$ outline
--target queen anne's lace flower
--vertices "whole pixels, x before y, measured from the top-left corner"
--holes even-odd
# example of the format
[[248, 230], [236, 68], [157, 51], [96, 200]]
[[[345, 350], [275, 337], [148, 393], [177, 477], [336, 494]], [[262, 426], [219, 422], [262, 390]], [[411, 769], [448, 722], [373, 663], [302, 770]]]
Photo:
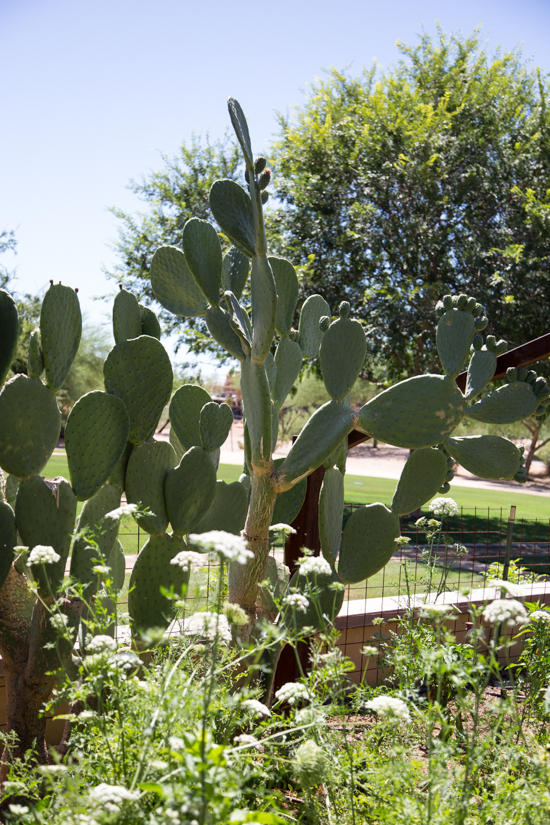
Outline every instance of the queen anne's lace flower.
[[101, 805], [106, 811], [114, 813], [119, 811], [122, 803], [135, 801], [140, 798], [140, 793], [135, 791], [131, 791], [122, 786], [101, 783], [91, 789], [88, 796], [92, 803], [97, 805]]
[[297, 593], [287, 595], [283, 600], [283, 603], [287, 605], [296, 609], [296, 611], [306, 613], [310, 603], [308, 599], [304, 595]]
[[69, 621], [69, 617], [67, 615], [59, 613], [54, 613], [50, 618], [50, 624], [59, 632], [63, 633], [67, 629]]
[[235, 562], [239, 564], [246, 564], [247, 560], [253, 557], [253, 553], [247, 548], [247, 544], [244, 538], [225, 531], [216, 530], [212, 530], [201, 534], [197, 534], [193, 533], [189, 535], [189, 544], [200, 547], [206, 552], [216, 552], [224, 560]]
[[529, 614], [529, 619], [532, 621], [536, 621], [540, 620], [541, 622], [546, 623], [550, 622], [550, 612], [542, 609], [538, 609]]
[[217, 634], [220, 641], [226, 642], [230, 642], [232, 637], [229, 622], [225, 615], [205, 611], [193, 614], [184, 620], [184, 634], [192, 636], [197, 636], [211, 640], [215, 639]]
[[267, 706], [259, 701], [255, 699], [248, 699], [241, 702], [241, 707], [257, 716], [264, 717], [266, 718], [271, 716], [271, 712]]
[[108, 652], [112, 652], [116, 650], [118, 646], [116, 640], [109, 636], [105, 635], [97, 635], [86, 645], [86, 652], [92, 654]]
[[429, 510], [436, 515], [447, 515], [452, 516], [458, 514], [459, 510], [457, 503], [452, 498], [438, 497], [433, 500], [429, 505]]
[[323, 749], [312, 740], [307, 740], [298, 747], [294, 754], [293, 766], [295, 774], [301, 786], [307, 790], [317, 785], [319, 785], [324, 781], [326, 770], [326, 758]]
[[500, 599], [494, 601], [485, 607], [483, 613], [483, 617], [486, 622], [490, 624], [502, 624], [508, 627], [512, 627], [520, 622], [525, 622], [528, 617], [527, 611], [522, 603], [514, 599]]
[[275, 694], [278, 701], [287, 703], [292, 705], [299, 701], [304, 700], [311, 701], [311, 696], [306, 686], [301, 683], [290, 682], [283, 685]]
[[29, 554], [27, 565], [29, 567], [34, 564], [45, 564], [56, 563], [61, 558], [51, 546], [36, 545]]
[[179, 552], [170, 562], [170, 564], [179, 566], [184, 572], [188, 572], [190, 568], [193, 564], [204, 564], [204, 558], [202, 554], [193, 551], [185, 550]]
[[524, 591], [522, 585], [517, 584], [504, 580], [494, 578], [496, 579], [489, 579], [486, 583], [486, 587], [492, 587], [497, 588], [505, 591], [509, 595], [513, 597], [522, 595]]
[[247, 734], [242, 734], [235, 737], [234, 738], [233, 742], [237, 745], [259, 748], [260, 742], [257, 738], [251, 735]]
[[429, 602], [422, 605], [420, 611], [421, 616], [429, 618], [443, 618], [447, 616], [450, 616], [453, 611], [453, 606], [441, 603], [429, 603]]
[[142, 666], [141, 659], [133, 651], [127, 650], [122, 650], [115, 654], [110, 661], [124, 670], [132, 670]]
[[401, 699], [384, 695], [380, 695], [366, 702], [365, 707], [375, 712], [379, 717], [386, 718], [393, 718], [400, 722], [411, 722], [410, 714], [406, 703]]
[[322, 557], [307, 556], [298, 560], [299, 568], [299, 575], [303, 575], [305, 576], [310, 574], [317, 575], [331, 575], [331, 568], [329, 563]]

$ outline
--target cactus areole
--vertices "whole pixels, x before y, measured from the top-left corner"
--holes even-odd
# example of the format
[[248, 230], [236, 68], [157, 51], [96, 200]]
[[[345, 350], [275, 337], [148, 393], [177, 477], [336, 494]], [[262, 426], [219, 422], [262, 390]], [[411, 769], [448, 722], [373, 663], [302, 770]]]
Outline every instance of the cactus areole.
[[[17, 733], [18, 745], [3, 756], [6, 761], [34, 748], [39, 760], [46, 760], [42, 707], [53, 689], [59, 662], [69, 662], [78, 632], [81, 653], [85, 653], [84, 601], [64, 592], [63, 576], [70, 556], [70, 575], [87, 601], [99, 598], [116, 625], [116, 607], [100, 590], [106, 578], [121, 588], [122, 550], [117, 538], [121, 496], [139, 507], [135, 519], [149, 535], [131, 575], [129, 607], [134, 644], [139, 647], [149, 630], [168, 627], [177, 604], [166, 593], [180, 594], [189, 574], [170, 562], [186, 547], [189, 534], [218, 530], [245, 536], [249, 553], [245, 564], [229, 563], [229, 600], [247, 610], [249, 622], [242, 632], [245, 641], [259, 615], [277, 616], [277, 606], [259, 583], [269, 576], [280, 596], [320, 587], [323, 622], [331, 622], [342, 605], [343, 585], [374, 575], [393, 555], [400, 517], [449, 489], [455, 461], [484, 478], [526, 480], [520, 448], [498, 436], [452, 437], [463, 417], [497, 423], [544, 413], [550, 389], [532, 370], [509, 370], [509, 385], [487, 392], [503, 342], [481, 334], [488, 320], [474, 297], [445, 295], [438, 304], [437, 344], [444, 374], [417, 376], [390, 387], [356, 411], [346, 402], [367, 356], [365, 332], [344, 301], [334, 315], [322, 295], [309, 296], [297, 314], [298, 278], [290, 261], [268, 255], [263, 213], [269, 179], [263, 158], [254, 159], [247, 123], [238, 101], [229, 99], [229, 113], [244, 156], [246, 187], [228, 179], [214, 182], [209, 199], [217, 227], [195, 218], [186, 224], [182, 249], [161, 246], [150, 263], [153, 295], [165, 309], [183, 317], [203, 316], [214, 340], [241, 364], [245, 457], [241, 480], [229, 485], [215, 479], [220, 453], [233, 421], [229, 409], [215, 405], [206, 390], [186, 384], [172, 395], [172, 371], [155, 314], [122, 288], [116, 296], [113, 317], [115, 344], [104, 365], [105, 391], [90, 392], [75, 404], [65, 428], [70, 481], [40, 477], [59, 438], [61, 421], [55, 395], [71, 367], [81, 336], [81, 315], [76, 291], [53, 283], [43, 300], [40, 327], [30, 338], [28, 372], [5, 381], [0, 391], [0, 644], [8, 694], [8, 730]], [[414, 448], [399, 481], [390, 507], [377, 503], [358, 509], [341, 532], [347, 436], [355, 429], [391, 444]], [[302, 567], [289, 583], [286, 567], [268, 556], [271, 523], [292, 522], [303, 504], [307, 475], [322, 465], [327, 469], [318, 511], [323, 558]], [[284, 459], [273, 461], [281, 410], [305, 360], [318, 358], [330, 400], [313, 414]], [[5, 379], [17, 342], [19, 322], [12, 297], [0, 290], [0, 368]], [[319, 624], [318, 617], [284, 608], [277, 621], [295, 629]], [[163, 409], [169, 402], [170, 442], [159, 442], [154, 436]], [[468, 361], [467, 393], [460, 392], [454, 379]], [[223, 256], [219, 230], [233, 245]], [[85, 501], [77, 524], [77, 500]], [[250, 306], [242, 304], [242, 294], [250, 294]]]

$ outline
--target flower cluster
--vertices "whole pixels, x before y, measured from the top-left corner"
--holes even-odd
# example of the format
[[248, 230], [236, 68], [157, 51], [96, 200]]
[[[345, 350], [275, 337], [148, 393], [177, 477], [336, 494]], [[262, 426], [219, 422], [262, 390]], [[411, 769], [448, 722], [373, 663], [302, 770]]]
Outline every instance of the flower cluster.
[[457, 503], [452, 498], [438, 497], [431, 502], [428, 509], [436, 515], [447, 515], [452, 516], [458, 514], [459, 510]]
[[243, 565], [247, 563], [248, 559], [253, 558], [253, 553], [247, 548], [247, 544], [244, 538], [225, 531], [217, 530], [213, 530], [200, 534], [193, 533], [189, 535], [189, 544], [202, 548], [203, 552], [216, 552], [222, 560], [231, 561]]
[[55, 563], [61, 559], [60, 555], [56, 553], [53, 547], [50, 546], [36, 545], [32, 550], [29, 555], [27, 563], [28, 567], [35, 564], [46, 564]]
[[87, 644], [86, 648], [87, 652], [91, 654], [111, 652], [115, 651], [117, 649], [118, 645], [114, 638], [106, 635], [97, 635]]
[[207, 611], [193, 614], [184, 620], [184, 634], [191, 636], [198, 636], [213, 641], [217, 636], [220, 641], [229, 643], [232, 638], [229, 622], [227, 616]]
[[294, 754], [294, 769], [296, 777], [301, 786], [307, 790], [313, 787], [321, 784], [324, 780], [326, 772], [326, 758], [323, 749], [312, 740], [306, 740], [297, 749]]
[[179, 566], [184, 572], [188, 572], [190, 568], [193, 564], [200, 564], [205, 562], [202, 554], [193, 551], [185, 550], [176, 554], [169, 564]]
[[223, 612], [230, 624], [241, 627], [247, 625], [249, 621], [249, 617], [245, 610], [237, 604], [227, 602], [223, 607]]
[[249, 734], [241, 734], [233, 738], [234, 743], [238, 746], [253, 747], [259, 749], [260, 745], [260, 741], [255, 737]]
[[527, 619], [527, 611], [523, 604], [515, 599], [498, 599], [486, 606], [483, 612], [483, 619], [490, 624], [501, 624], [508, 627], [512, 627], [520, 622], [525, 622]]
[[64, 633], [68, 626], [69, 618], [66, 614], [56, 613], [50, 617], [50, 623], [54, 628], [57, 632]]
[[135, 791], [131, 791], [122, 786], [100, 783], [89, 792], [89, 798], [94, 805], [100, 805], [108, 812], [115, 813], [119, 811], [121, 805], [125, 802], [135, 801], [140, 798], [140, 793]]
[[299, 568], [299, 575], [303, 575], [306, 576], [311, 574], [316, 575], [331, 575], [331, 568], [329, 563], [322, 557], [305, 556], [298, 560]]
[[256, 716], [267, 718], [271, 716], [271, 712], [267, 706], [258, 700], [254, 699], [248, 699], [241, 702], [241, 707]]
[[299, 593], [288, 594], [283, 600], [283, 603], [295, 609], [299, 612], [306, 613], [310, 603], [308, 599], [303, 595]]
[[384, 695], [380, 695], [365, 703], [365, 707], [373, 711], [381, 718], [394, 719], [400, 722], [410, 722], [411, 718], [407, 704], [401, 699]]
[[275, 694], [276, 699], [280, 702], [286, 702], [291, 705], [295, 704], [299, 701], [304, 700], [310, 701], [312, 698], [307, 688], [304, 684], [292, 682], [288, 682], [281, 687]]

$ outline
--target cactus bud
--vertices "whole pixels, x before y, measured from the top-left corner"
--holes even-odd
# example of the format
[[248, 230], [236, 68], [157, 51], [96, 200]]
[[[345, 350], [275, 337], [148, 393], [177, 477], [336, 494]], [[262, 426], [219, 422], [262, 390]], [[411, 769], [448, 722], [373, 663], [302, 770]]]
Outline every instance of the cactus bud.
[[533, 384], [533, 388], [536, 394], [538, 395], [541, 390], [546, 386], [546, 382], [544, 378], [542, 376], [538, 376]]
[[447, 459], [447, 470], [450, 470], [454, 468], [455, 460], [451, 457], [449, 456]]
[[523, 381], [525, 381], [529, 371], [527, 367], [522, 367], [518, 372], [518, 380]]
[[486, 328], [488, 324], [488, 318], [485, 316], [481, 316], [476, 318], [475, 322], [475, 326], [476, 330], [482, 330]]
[[521, 445], [518, 445], [518, 450], [520, 454], [520, 456], [522, 456], [524, 455], [525, 447], [523, 444], [519, 444]]
[[525, 473], [518, 471], [514, 477], [514, 480], [518, 482], [519, 483], [524, 483], [527, 481], [527, 477]]
[[472, 313], [477, 303], [476, 299], [474, 297], [470, 297], [467, 301], [465, 308], [468, 312]]
[[340, 317], [349, 317], [351, 310], [351, 306], [349, 302], [347, 301], [342, 301], [339, 306], [339, 313]]
[[442, 300], [445, 310], [450, 310], [453, 306], [453, 300], [451, 295], [447, 295], [443, 296]]
[[534, 412], [533, 415], [538, 416], [536, 417], [541, 416], [545, 414], [547, 409], [545, 405], [541, 404], [540, 403]]
[[550, 387], [548, 387], [549, 386], [545, 384], [545, 386], [537, 393], [537, 397], [539, 401], [541, 403], [545, 401], [549, 398], [550, 398]]
[[445, 310], [445, 309], [444, 305], [442, 301], [438, 301], [438, 302], [435, 307], [435, 312], [438, 317], [440, 317], [444, 314]]
[[481, 350], [483, 345], [483, 337], [480, 333], [476, 333], [474, 336], [473, 342], [472, 346], [474, 350]]
[[458, 308], [459, 296], [455, 295], [453, 296], [452, 297], [452, 304], [454, 308]]
[[518, 372], [517, 368], [513, 367], [509, 367], [506, 372], [506, 379], [510, 382], [518, 380]]
[[440, 489], [439, 488], [439, 493], [444, 494], [448, 493], [450, 489], [450, 485], [448, 482], [444, 482]]
[[494, 351], [497, 356], [502, 354], [506, 352], [508, 348], [508, 344], [504, 339], [500, 339], [497, 343]]
[[289, 336], [290, 340], [294, 341], [298, 343], [299, 343], [299, 334], [298, 330], [292, 329], [291, 330]]
[[529, 370], [525, 378], [525, 381], [530, 384], [534, 384], [535, 381], [537, 377], [537, 373], [533, 370]]
[[266, 204], [269, 198], [269, 192], [265, 191], [263, 191], [260, 193], [261, 197], [261, 202], [264, 206]]
[[483, 312], [483, 307], [480, 303], [476, 303], [472, 311], [473, 316], [476, 317], [482, 314]]
[[458, 296], [457, 303], [457, 308], [461, 310], [465, 309], [468, 301], [468, 297], [466, 294], [462, 293]]
[[445, 482], [449, 482], [452, 481], [455, 475], [454, 471], [451, 469], [450, 471], [449, 469], [446, 475]]
[[319, 320], [319, 326], [322, 331], [325, 332], [328, 328], [331, 322], [329, 317], [327, 316], [321, 316]]
[[260, 190], [264, 190], [269, 184], [271, 179], [271, 170], [267, 169], [261, 173], [258, 180], [258, 186]]
[[265, 157], [258, 157], [254, 162], [254, 171], [257, 175], [262, 173], [267, 165], [267, 161]]

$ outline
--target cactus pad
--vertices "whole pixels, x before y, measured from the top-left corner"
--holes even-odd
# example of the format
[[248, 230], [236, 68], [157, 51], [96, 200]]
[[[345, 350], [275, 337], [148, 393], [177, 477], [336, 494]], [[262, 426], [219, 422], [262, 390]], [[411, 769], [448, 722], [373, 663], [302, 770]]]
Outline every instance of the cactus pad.
[[119, 591], [123, 589], [125, 580], [126, 566], [126, 561], [123, 547], [119, 539], [116, 540], [110, 553], [107, 560], [107, 565], [111, 571], [110, 577], [116, 590]]
[[249, 131], [247, 122], [239, 102], [235, 99], [230, 97], [228, 100], [228, 108], [232, 124], [243, 153], [248, 168], [253, 166], [253, 155], [252, 151]]
[[175, 555], [186, 548], [185, 542], [178, 537], [166, 534], [151, 537], [143, 547], [136, 561], [130, 578], [128, 600], [128, 607], [131, 619], [133, 636], [138, 636], [156, 628], [165, 629], [174, 617], [176, 610], [175, 603], [161, 593], [161, 588], [168, 590], [172, 588], [177, 596], [181, 595], [182, 588], [189, 582], [189, 572], [184, 573], [180, 566], [170, 564]]
[[397, 549], [395, 541], [400, 535], [399, 517], [379, 502], [361, 507], [354, 511], [348, 520], [342, 536], [338, 566], [339, 575], [346, 585], [362, 581], [374, 575], [387, 564]]
[[393, 499], [391, 507], [392, 511], [399, 516], [408, 514], [419, 508], [433, 497], [438, 491], [446, 480], [448, 470], [446, 457], [442, 450], [436, 448], [428, 447], [412, 451], [402, 471]]
[[158, 249], [153, 256], [150, 269], [151, 285], [155, 297], [164, 308], [179, 316], [186, 317], [197, 317], [204, 314], [206, 307], [206, 302], [193, 277], [186, 262], [184, 254], [179, 248], [172, 246], [163, 246]]
[[320, 318], [324, 316], [330, 316], [330, 308], [326, 301], [319, 295], [311, 295], [304, 303], [300, 312], [299, 329], [299, 343], [303, 352], [303, 357], [306, 359], [314, 358], [318, 355], [323, 333], [319, 325]]
[[491, 480], [512, 479], [519, 470], [521, 462], [521, 454], [517, 446], [507, 439], [500, 436], [490, 435], [480, 435], [465, 437], [449, 438], [444, 442], [444, 446], [453, 458], [468, 471], [482, 478]]
[[[121, 489], [110, 484], [104, 484], [97, 493], [84, 503], [78, 522], [79, 532], [89, 527], [89, 533], [99, 548], [99, 552], [105, 560], [108, 556], [118, 535], [119, 519], [105, 518], [106, 515], [120, 506], [121, 496]], [[76, 539], [72, 554], [74, 558], [76, 544], [81, 539]]]
[[461, 371], [470, 349], [476, 330], [475, 319], [470, 312], [453, 307], [443, 314], [438, 322], [436, 339], [438, 353], [445, 372], [452, 379], [456, 378]]
[[40, 378], [44, 370], [44, 361], [40, 341], [39, 329], [35, 329], [31, 333], [29, 340], [29, 346], [27, 364], [27, 373], [30, 378]]
[[58, 442], [61, 426], [61, 418], [54, 394], [37, 378], [30, 378], [20, 374], [6, 383], [0, 392], [0, 467], [20, 479], [39, 473], [45, 466]]
[[294, 268], [290, 262], [284, 258], [272, 257], [270, 255], [269, 260], [275, 281], [278, 300], [277, 299], [276, 319], [275, 326], [279, 335], [284, 337], [289, 335], [291, 330], [295, 311], [299, 295], [299, 289], [297, 276]]
[[129, 441], [125, 447], [121, 457], [118, 462], [108, 480], [108, 483], [117, 487], [123, 492], [125, 487], [125, 477], [127, 465], [133, 446]]
[[344, 476], [337, 468], [329, 468], [325, 473], [320, 493], [318, 518], [321, 549], [323, 555], [331, 565], [335, 564], [339, 549], [342, 535], [343, 512], [344, 504]]
[[114, 339], [117, 344], [129, 339], [139, 337], [142, 333], [142, 324], [140, 307], [136, 297], [132, 293], [126, 290], [121, 287], [114, 300], [112, 318]]
[[14, 557], [14, 548], [17, 544], [17, 533], [14, 513], [12, 507], [5, 501], [0, 501], [0, 589], [4, 583], [10, 570]]
[[130, 429], [129, 442], [137, 444], [149, 437], [153, 432], [165, 407], [169, 402], [172, 386], [172, 369], [170, 360], [162, 344], [155, 338], [148, 335], [118, 343], [110, 352], [104, 364], [105, 387], [107, 392], [120, 398], [126, 406], [130, 417]]
[[17, 308], [14, 300], [10, 294], [4, 289], [0, 289], [0, 388], [3, 383], [10, 370], [16, 352], [19, 333], [19, 320]]
[[269, 353], [275, 331], [275, 326], [277, 299], [275, 282], [269, 261], [265, 256], [254, 256], [252, 260], [250, 281], [252, 318], [252, 345], [251, 350], [252, 358], [259, 362], [263, 362]]
[[78, 298], [74, 289], [60, 284], [52, 284], [45, 294], [41, 308], [40, 323], [41, 349], [43, 353], [46, 381], [47, 386], [55, 392], [59, 390], [63, 384], [77, 352], [81, 337], [82, 327], [82, 318]]
[[320, 363], [325, 386], [331, 398], [336, 401], [343, 401], [352, 389], [364, 363], [366, 352], [366, 340], [364, 330], [359, 322], [345, 317], [340, 317], [329, 326], [322, 338], [320, 348]]
[[164, 486], [168, 472], [176, 467], [178, 461], [175, 451], [169, 443], [150, 438], [132, 450], [127, 467], [125, 483], [127, 502], [141, 505], [150, 511], [152, 515], [138, 515], [136, 520], [140, 527], [150, 534], [157, 535], [165, 532], [169, 523], [164, 494]]
[[238, 481], [228, 484], [221, 480], [217, 480], [215, 487], [215, 492], [213, 501], [205, 514], [193, 527], [194, 532], [201, 533], [213, 530], [220, 530], [239, 535], [245, 524], [248, 506], [248, 493], [242, 484]]
[[272, 407], [267, 377], [263, 364], [254, 361], [248, 356], [242, 364], [241, 375], [241, 389], [248, 431], [250, 439], [251, 454], [254, 461], [269, 461], [271, 455], [272, 423]]
[[151, 308], [141, 303], [139, 304], [141, 324], [141, 334], [154, 337], [160, 340], [161, 336], [161, 327], [157, 316], [154, 311], [150, 309]]
[[228, 290], [234, 293], [235, 297], [240, 300], [245, 285], [249, 275], [250, 268], [249, 259], [238, 249], [232, 245], [224, 256], [222, 262], [221, 285], [224, 292]]
[[497, 356], [495, 352], [485, 349], [475, 350], [472, 356], [468, 368], [465, 396], [468, 401], [476, 397], [491, 380], [496, 370], [497, 362]]
[[225, 442], [231, 429], [233, 422], [233, 413], [231, 408], [226, 403], [218, 404], [212, 400], [201, 409], [199, 422], [201, 445], [205, 451], [210, 453], [220, 448]]
[[93, 391], [81, 397], [75, 404], [68, 418], [65, 433], [65, 443], [72, 487], [78, 498], [84, 500], [92, 497], [107, 480], [117, 465], [126, 447], [130, 430], [130, 421], [125, 404], [118, 397], [99, 391]]
[[209, 197], [210, 206], [215, 219], [222, 230], [230, 239], [236, 247], [249, 257], [253, 257], [255, 253], [255, 238], [252, 205], [250, 197], [240, 185], [229, 179], [215, 181], [210, 190]]
[[190, 384], [184, 384], [174, 394], [170, 402], [169, 413], [171, 429], [177, 437], [184, 451], [189, 450], [192, 446], [201, 446], [200, 433], [200, 413], [203, 407], [213, 400], [208, 392], [199, 386]]
[[213, 339], [219, 344], [231, 355], [240, 361], [244, 360], [243, 346], [242, 348], [241, 339], [234, 330], [231, 324], [232, 316], [218, 306], [216, 307], [207, 307], [205, 314], [205, 320], [209, 331]]
[[175, 534], [179, 536], [189, 533], [197, 522], [206, 514], [214, 498], [216, 486], [216, 472], [210, 459], [209, 454], [200, 447], [193, 447], [184, 454], [178, 467], [167, 474], [165, 485], [165, 498], [168, 515]]
[[294, 341], [287, 337], [283, 337], [279, 342], [275, 355], [276, 375], [276, 379], [271, 389], [271, 395], [274, 402], [282, 406], [287, 396], [299, 375], [303, 359], [301, 347]]
[[[307, 489], [307, 478], [303, 479], [286, 491], [277, 495], [271, 523], [274, 524], [291, 524], [298, 515], [303, 505]], [[279, 458], [274, 461], [274, 469], [276, 470], [284, 463], [284, 458]]]
[[185, 225], [183, 233], [183, 248], [187, 264], [200, 290], [210, 305], [217, 306], [219, 302], [219, 296], [221, 284], [222, 252], [217, 232], [209, 222], [196, 218], [191, 218]]
[[[309, 601], [309, 605], [305, 612], [297, 610], [290, 605], [285, 604], [281, 613], [281, 623], [295, 634], [300, 634], [307, 628], [311, 628], [313, 632], [322, 632], [326, 630], [328, 625], [334, 622], [343, 605], [344, 594], [339, 577], [335, 572], [331, 574], [301, 575], [299, 569], [292, 577], [290, 583], [290, 592], [296, 591], [306, 596]], [[331, 589], [331, 585], [336, 585], [335, 589]]]
[[468, 409], [466, 413], [467, 417], [484, 422], [500, 424], [511, 423], [525, 419], [532, 415], [538, 407], [539, 402], [532, 385], [523, 381], [514, 381], [491, 392]]
[[433, 375], [424, 375], [414, 377], [401, 382], [384, 391], [367, 403], [360, 411], [358, 428], [375, 438], [392, 445], [414, 449], [435, 445], [444, 440], [461, 421], [466, 411], [465, 399], [453, 380], [445, 376]]

